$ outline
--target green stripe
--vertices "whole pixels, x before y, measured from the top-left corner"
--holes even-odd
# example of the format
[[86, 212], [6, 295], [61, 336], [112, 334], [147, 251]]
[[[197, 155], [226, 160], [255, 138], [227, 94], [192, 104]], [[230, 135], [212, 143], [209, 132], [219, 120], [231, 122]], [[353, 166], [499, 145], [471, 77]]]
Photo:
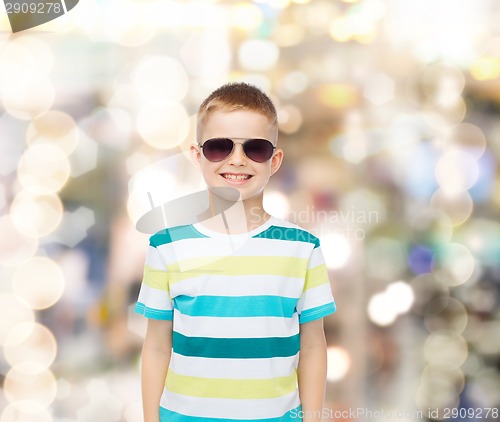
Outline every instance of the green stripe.
[[305, 242], [313, 244], [315, 248], [319, 247], [320, 243], [319, 239], [315, 236], [305, 230], [289, 227], [271, 226], [264, 231], [252, 237], [257, 238], [264, 238], [276, 240], [294, 241]]
[[300, 348], [300, 343], [299, 334], [288, 337], [244, 338], [220, 338], [198, 337], [187, 337], [175, 331], [173, 333], [173, 352], [186, 356], [210, 358], [222, 358], [245, 359], [262, 358], [285, 357], [293, 356], [299, 352]]
[[173, 320], [173, 310], [160, 310], [148, 307], [144, 303], [138, 302], [135, 307], [134, 311], [139, 314], [151, 319], [160, 320]]
[[298, 298], [291, 298], [279, 296], [264, 295], [246, 296], [207, 296], [201, 295], [194, 297], [182, 295], [174, 298], [174, 307], [181, 313], [188, 316], [223, 317], [273, 317], [292, 318], [295, 311]]
[[205, 235], [196, 230], [192, 225], [184, 225], [182, 226], [178, 226], [162, 230], [150, 237], [150, 246], [157, 247], [166, 244], [174, 242], [179, 240], [195, 238], [205, 238], [209, 237]]
[[196, 377], [178, 374], [169, 369], [165, 383], [165, 387], [170, 391], [174, 393], [183, 395], [207, 398], [244, 399], [267, 399], [279, 397], [295, 391], [297, 383], [297, 375], [295, 370], [291, 372], [288, 376], [260, 379], [211, 378]]
[[300, 404], [299, 406], [287, 412], [281, 416], [271, 418], [253, 419], [248, 418], [246, 419], [225, 419], [210, 417], [202, 417], [185, 415], [160, 407], [160, 422], [301, 422], [299, 415], [302, 415], [302, 408]]
[[313, 308], [305, 310], [299, 315], [299, 323], [302, 324], [316, 320], [332, 314], [336, 312], [336, 305], [334, 301], [330, 303], [326, 304]]

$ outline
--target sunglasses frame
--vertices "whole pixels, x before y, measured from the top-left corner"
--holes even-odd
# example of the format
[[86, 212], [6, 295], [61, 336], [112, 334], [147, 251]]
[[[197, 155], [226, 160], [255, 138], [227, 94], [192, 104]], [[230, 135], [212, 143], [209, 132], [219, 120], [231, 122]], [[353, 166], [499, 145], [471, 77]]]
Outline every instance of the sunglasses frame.
[[[202, 151], [204, 156], [208, 161], [213, 162], [220, 162], [231, 156], [234, 150], [236, 144], [241, 144], [243, 148], [243, 151], [246, 157], [253, 161], [257, 163], [264, 163], [268, 161], [272, 158], [277, 147], [270, 141], [266, 139], [262, 138], [250, 138], [228, 137], [216, 137], [205, 140], [202, 144], [198, 144]], [[203, 148], [206, 143], [213, 140], [219, 140], [217, 139], [226, 140], [230, 140], [233, 144], [231, 149], [229, 153], [224, 157], [220, 160], [214, 161], [209, 159], [205, 154]], [[260, 162], [253, 159], [247, 155], [244, 148], [244, 144], [250, 141], [263, 141], [271, 144], [272, 148], [272, 153], [268, 159], [264, 161]], [[242, 142], [236, 142], [233, 140], [245, 140]]]

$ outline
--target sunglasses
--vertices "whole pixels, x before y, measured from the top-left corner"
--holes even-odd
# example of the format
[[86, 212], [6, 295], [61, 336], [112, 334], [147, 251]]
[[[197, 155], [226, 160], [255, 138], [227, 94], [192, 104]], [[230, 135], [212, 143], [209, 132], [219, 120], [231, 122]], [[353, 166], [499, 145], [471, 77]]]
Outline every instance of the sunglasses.
[[[213, 138], [207, 140], [200, 146], [206, 159], [212, 162], [219, 162], [231, 155], [234, 149], [235, 143], [231, 138]], [[235, 139], [246, 139], [244, 142], [240, 143], [246, 156], [250, 159], [258, 163], [263, 163], [269, 160], [272, 156], [276, 147], [269, 141], [265, 139], [260, 139], [232, 138]]]

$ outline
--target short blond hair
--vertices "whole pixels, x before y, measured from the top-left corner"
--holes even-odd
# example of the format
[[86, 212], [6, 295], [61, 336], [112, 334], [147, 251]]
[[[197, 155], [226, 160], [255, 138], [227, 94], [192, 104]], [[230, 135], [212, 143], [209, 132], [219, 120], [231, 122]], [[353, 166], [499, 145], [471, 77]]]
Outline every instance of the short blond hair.
[[277, 114], [276, 109], [271, 99], [265, 93], [255, 86], [242, 82], [225, 84], [214, 91], [203, 101], [198, 110], [197, 117], [197, 137], [201, 132], [201, 128], [210, 114], [215, 111], [223, 111], [228, 112], [240, 110], [244, 110], [253, 111], [261, 114], [268, 118], [271, 123], [277, 127]]

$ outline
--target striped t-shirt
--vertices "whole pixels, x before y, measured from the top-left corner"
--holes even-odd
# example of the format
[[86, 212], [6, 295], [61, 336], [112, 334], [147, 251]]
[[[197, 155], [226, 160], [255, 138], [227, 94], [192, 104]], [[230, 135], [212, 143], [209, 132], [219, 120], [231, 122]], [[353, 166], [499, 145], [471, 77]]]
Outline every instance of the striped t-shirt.
[[297, 369], [300, 345], [299, 324], [315, 320], [335, 312], [335, 306], [318, 238], [295, 225], [272, 216], [264, 225], [248, 233], [236, 235], [227, 235], [209, 230], [200, 224], [179, 226], [163, 230], [151, 236], [136, 312], [149, 318], [173, 320], [172, 354], [160, 406], [161, 421], [173, 422], [214, 422], [247, 420], [265, 422], [297, 422], [300, 406], [297, 383]]

